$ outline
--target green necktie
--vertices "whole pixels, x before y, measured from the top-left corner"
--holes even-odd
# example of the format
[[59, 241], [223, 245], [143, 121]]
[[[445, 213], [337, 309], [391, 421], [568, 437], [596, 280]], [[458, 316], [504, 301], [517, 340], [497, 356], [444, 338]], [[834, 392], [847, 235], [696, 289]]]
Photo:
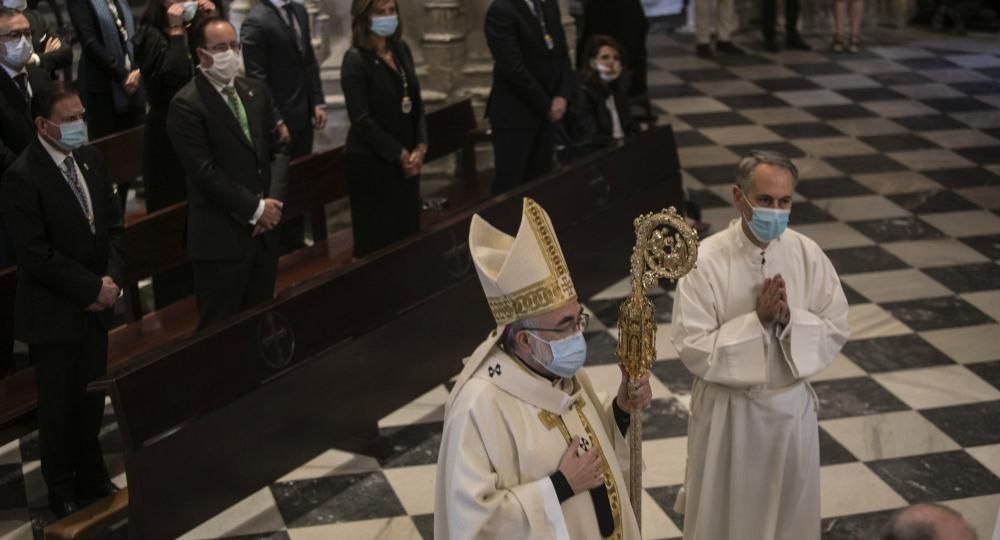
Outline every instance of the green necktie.
[[227, 96], [227, 100], [229, 107], [238, 120], [241, 128], [248, 140], [252, 143], [252, 139], [245, 109], [234, 87], [223, 87], [223, 93]]

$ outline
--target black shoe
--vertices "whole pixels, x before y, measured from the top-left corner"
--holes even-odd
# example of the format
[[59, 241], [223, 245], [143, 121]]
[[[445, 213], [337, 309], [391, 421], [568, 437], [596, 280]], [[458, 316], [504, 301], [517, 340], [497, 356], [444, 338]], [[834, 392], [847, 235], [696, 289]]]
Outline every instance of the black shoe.
[[59, 520], [79, 511], [81, 507], [76, 501], [55, 501], [49, 500], [49, 507]]
[[78, 489], [78, 496], [80, 501], [83, 506], [87, 506], [99, 500], [112, 495], [120, 490], [111, 480], [106, 482], [84, 488]]
[[707, 44], [697, 44], [696, 47], [696, 55], [703, 58], [713, 58], [713, 53], [711, 47]]
[[780, 50], [777, 43], [774, 39], [766, 39], [764, 43], [763, 48], [766, 52], [774, 53], [778, 53]]
[[812, 49], [810, 45], [802, 39], [801, 35], [795, 34], [787, 37], [786, 40], [786, 46], [790, 49], [808, 51]]
[[731, 55], [746, 55], [746, 52], [729, 41], [718, 41], [716, 47], [719, 52]]

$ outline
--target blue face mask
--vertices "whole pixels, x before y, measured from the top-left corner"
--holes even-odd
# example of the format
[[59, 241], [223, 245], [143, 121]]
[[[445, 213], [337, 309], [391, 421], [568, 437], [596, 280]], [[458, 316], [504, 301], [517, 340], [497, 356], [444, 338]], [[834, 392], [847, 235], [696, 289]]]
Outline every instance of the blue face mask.
[[750, 206], [752, 210], [752, 217], [749, 224], [752, 233], [760, 242], [770, 242], [780, 237], [786, 229], [789, 220], [790, 210], [786, 209], [779, 209], [761, 208]]
[[382, 37], [390, 37], [396, 32], [399, 23], [397, 15], [390, 15], [386, 16], [380, 16], [372, 17], [371, 22], [371, 31]]
[[551, 359], [547, 364], [536, 357], [535, 360], [544, 365], [547, 370], [560, 377], [569, 378], [573, 376], [586, 361], [587, 345], [582, 331], [570, 336], [559, 340], [547, 341], [541, 338], [532, 332], [528, 332], [528, 334], [549, 346], [551, 353]]
[[196, 17], [198, 9], [198, 1], [187, 1], [183, 3], [182, 19], [186, 22], [190, 22]]
[[84, 120], [80, 119], [75, 121], [63, 123], [58, 125], [60, 132], [60, 139], [54, 142], [64, 150], [69, 151], [75, 150], [87, 143], [87, 128]]

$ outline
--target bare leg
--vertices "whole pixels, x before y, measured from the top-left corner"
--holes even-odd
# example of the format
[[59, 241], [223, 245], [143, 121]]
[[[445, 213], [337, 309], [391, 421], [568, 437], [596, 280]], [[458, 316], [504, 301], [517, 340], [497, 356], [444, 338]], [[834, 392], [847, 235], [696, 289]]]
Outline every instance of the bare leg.
[[860, 37], [861, 20], [864, 12], [864, 0], [851, 0], [851, 11], [850, 22], [851, 26], [850, 51], [854, 53], [858, 52]]
[[833, 47], [835, 52], [843, 52], [843, 35], [842, 28], [847, 19], [847, 6], [848, 0], [834, 0], [834, 40]]

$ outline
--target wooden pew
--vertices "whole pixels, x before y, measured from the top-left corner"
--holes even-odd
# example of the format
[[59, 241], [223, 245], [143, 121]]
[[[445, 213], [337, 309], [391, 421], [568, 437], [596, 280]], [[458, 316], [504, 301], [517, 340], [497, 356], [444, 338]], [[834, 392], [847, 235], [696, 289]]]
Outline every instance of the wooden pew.
[[[194, 301], [190, 297], [158, 311], [143, 316], [138, 301], [138, 281], [187, 261], [185, 226], [187, 219], [187, 203], [180, 203], [136, 219], [127, 225], [124, 245], [126, 256], [126, 287], [131, 291], [133, 322], [114, 329], [109, 336], [109, 370], [134, 356], [191, 335], [195, 331], [197, 316]], [[327, 203], [347, 196], [343, 149], [338, 149], [303, 157], [292, 163], [285, 217], [296, 217], [307, 213], [316, 218], [312, 225], [317, 244], [284, 257], [280, 262], [277, 290], [282, 291], [332, 268], [351, 261], [350, 231], [344, 231], [328, 238], [323, 206]], [[429, 162], [459, 151], [460, 173], [463, 178], [475, 178], [475, 158], [471, 140], [461, 135], [475, 129], [475, 120], [470, 101], [466, 100], [436, 110], [428, 115], [428, 126], [432, 149], [427, 156]], [[0, 380], [0, 445], [34, 430], [36, 398], [33, 369], [28, 367]], [[132, 179], [141, 169], [141, 127], [93, 142], [113, 159], [107, 159], [114, 179]], [[13, 310], [16, 285], [16, 268], [0, 271], [0, 306], [0, 331], [10, 336], [13, 329]], [[443, 212], [434, 217], [440, 220], [449, 213]], [[128, 154], [120, 162], [117, 156], [122, 153]]]
[[92, 385], [93, 390], [109, 392], [118, 418], [129, 485], [129, 538], [173, 538], [247, 496], [334, 444], [346, 446], [354, 436], [371, 436], [382, 417], [456, 374], [465, 355], [494, 325], [479, 288], [466, 243], [470, 218], [476, 211], [505, 230], [515, 230], [520, 218], [522, 196], [533, 196], [551, 213], [581, 298], [587, 298], [623, 275], [634, 240], [632, 219], [640, 213], [680, 204], [682, 195], [673, 133], [663, 126], [615, 148], [447, 218], [407, 240], [283, 291], [274, 300], [199, 334], [133, 357]]

